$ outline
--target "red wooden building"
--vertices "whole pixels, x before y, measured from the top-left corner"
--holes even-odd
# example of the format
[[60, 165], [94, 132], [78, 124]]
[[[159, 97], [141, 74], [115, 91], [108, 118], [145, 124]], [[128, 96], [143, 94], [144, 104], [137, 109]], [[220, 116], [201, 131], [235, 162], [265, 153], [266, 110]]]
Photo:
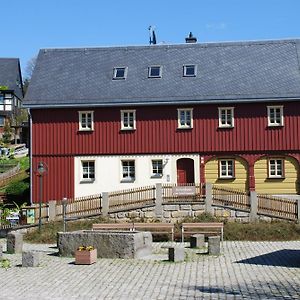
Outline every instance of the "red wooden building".
[[70, 49], [42, 49], [39, 54], [35, 70], [24, 103], [30, 110], [31, 119], [32, 201], [37, 202], [39, 198], [39, 190], [37, 168], [42, 161], [48, 171], [43, 178], [43, 201], [81, 196], [157, 183], [211, 182], [238, 188], [279, 195], [293, 195], [298, 198], [299, 190], [300, 143], [300, 72], [299, 67], [300, 41], [296, 40], [268, 41], [167, 45]]

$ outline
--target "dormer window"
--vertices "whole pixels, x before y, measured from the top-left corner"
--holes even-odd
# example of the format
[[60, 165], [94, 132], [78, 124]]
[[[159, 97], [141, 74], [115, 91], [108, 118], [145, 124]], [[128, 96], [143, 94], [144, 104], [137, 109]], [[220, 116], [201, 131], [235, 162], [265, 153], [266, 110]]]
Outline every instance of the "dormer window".
[[113, 79], [126, 79], [127, 75], [127, 69], [129, 68], [125, 67], [116, 67], [115, 69], [114, 67], [113, 75]]
[[186, 77], [194, 77], [196, 76], [196, 72], [197, 70], [196, 65], [184, 65], [183, 68], [183, 76]]
[[150, 66], [148, 70], [148, 77], [151, 78], [161, 78], [162, 76], [162, 67], [160, 66]]

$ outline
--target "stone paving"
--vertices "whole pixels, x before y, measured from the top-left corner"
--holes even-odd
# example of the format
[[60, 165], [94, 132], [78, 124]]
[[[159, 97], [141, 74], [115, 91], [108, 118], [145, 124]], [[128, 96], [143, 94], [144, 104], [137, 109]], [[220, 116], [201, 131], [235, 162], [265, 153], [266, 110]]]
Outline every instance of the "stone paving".
[[223, 242], [221, 256], [210, 256], [206, 254], [201, 254], [202, 250], [190, 249], [186, 243], [186, 258], [184, 262], [172, 263], [167, 261], [167, 243], [154, 243], [154, 254], [142, 260], [98, 259], [97, 263], [89, 266], [74, 264], [74, 258], [64, 258], [57, 256], [57, 250], [54, 245], [40, 245], [24, 244], [24, 250], [37, 250], [41, 252], [40, 258], [41, 262], [40, 267], [30, 268], [21, 268], [22, 254], [6, 254], [6, 239], [0, 239], [0, 244], [4, 245], [4, 251], [3, 256], [11, 261], [11, 267], [7, 269], [0, 268], [0, 299], [7, 300], [30, 299], [34, 300], [55, 299], [205, 299], [300, 299], [300, 241], [280, 242]]

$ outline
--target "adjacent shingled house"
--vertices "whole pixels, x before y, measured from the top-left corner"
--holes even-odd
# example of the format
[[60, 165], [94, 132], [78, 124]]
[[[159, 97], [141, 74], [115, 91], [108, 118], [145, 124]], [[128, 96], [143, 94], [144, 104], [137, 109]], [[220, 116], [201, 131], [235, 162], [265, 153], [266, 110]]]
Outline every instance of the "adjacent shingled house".
[[15, 58], [0, 58], [0, 137], [2, 137], [3, 132], [3, 128], [6, 122], [11, 122], [14, 118], [19, 112], [23, 98], [23, 92], [22, 79], [20, 67], [19, 59]]
[[300, 72], [299, 68], [300, 40], [285, 40], [215, 43], [191, 43], [187, 44], [67, 49], [41, 49], [24, 103], [31, 113], [33, 203], [38, 200], [38, 179], [35, 173], [40, 161], [48, 165], [43, 200], [82, 196], [104, 192], [159, 183], [181, 183], [210, 182], [245, 190], [254, 190], [265, 193], [297, 196], [299, 191], [300, 137]]

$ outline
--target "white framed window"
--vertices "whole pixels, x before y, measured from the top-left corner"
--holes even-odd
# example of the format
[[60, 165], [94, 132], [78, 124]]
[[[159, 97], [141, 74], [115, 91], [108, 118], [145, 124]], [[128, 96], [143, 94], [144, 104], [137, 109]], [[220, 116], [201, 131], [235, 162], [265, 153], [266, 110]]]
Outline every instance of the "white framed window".
[[94, 115], [93, 111], [79, 111], [79, 130], [82, 131], [92, 131], [94, 128]]
[[186, 108], [182, 109], [178, 109], [178, 128], [181, 129], [189, 129], [193, 128], [193, 109], [189, 108]]
[[162, 159], [154, 159], [156, 160], [152, 160], [152, 176], [150, 177], [162, 177], [163, 175], [163, 163]]
[[197, 66], [195, 65], [189, 64], [191, 65], [184, 65], [183, 68], [183, 76], [186, 77], [195, 77], [197, 74]]
[[135, 130], [136, 128], [136, 111], [134, 110], [121, 110], [121, 130]]
[[82, 174], [81, 179], [82, 182], [93, 182], [95, 179], [95, 161], [81, 161], [82, 172], [80, 173]]
[[234, 127], [234, 108], [232, 107], [220, 107], [219, 109], [218, 107], [219, 117], [219, 127], [222, 128], [230, 128]]
[[123, 160], [121, 161], [122, 167], [122, 181], [125, 182], [133, 182], [135, 179], [135, 161], [133, 160]]
[[126, 79], [127, 77], [128, 68], [126, 67], [115, 67], [113, 70], [113, 79]]
[[0, 127], [4, 127], [5, 123], [5, 116], [0, 116]]
[[283, 126], [284, 124], [283, 110], [283, 106], [267, 106], [268, 122], [268, 126], [272, 127], [273, 126]]
[[271, 178], [283, 178], [284, 176], [284, 160], [282, 159], [276, 158], [272, 158], [268, 160], [268, 177]]
[[234, 166], [235, 168], [234, 160], [230, 159], [220, 159], [219, 162], [219, 178], [224, 179], [229, 179], [234, 178]]
[[161, 78], [162, 76], [162, 67], [160, 66], [150, 66], [148, 69], [148, 77], [151, 78]]

